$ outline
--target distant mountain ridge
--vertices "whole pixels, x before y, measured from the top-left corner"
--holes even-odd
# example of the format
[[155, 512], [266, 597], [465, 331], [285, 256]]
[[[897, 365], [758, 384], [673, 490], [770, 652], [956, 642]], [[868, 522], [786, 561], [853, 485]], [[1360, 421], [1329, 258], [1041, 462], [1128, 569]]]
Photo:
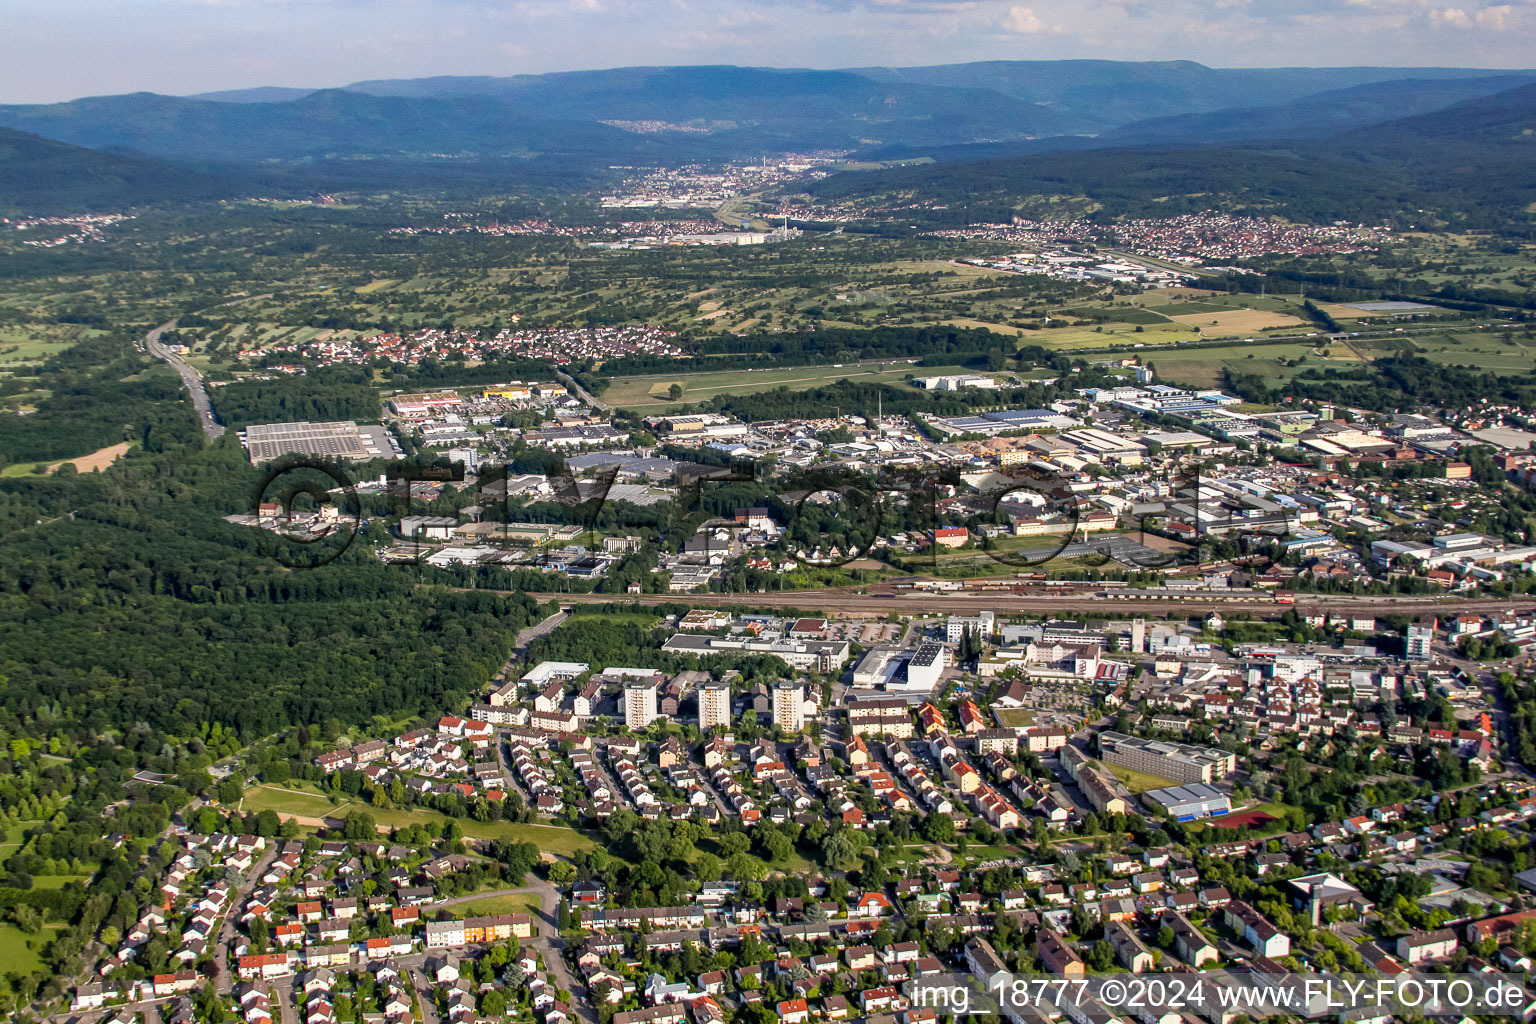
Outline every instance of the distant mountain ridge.
[[[611, 175], [610, 167], [749, 159], [789, 151], [840, 150], [883, 161], [921, 157], [962, 165], [961, 169], [875, 172], [830, 183], [827, 192], [876, 190], [896, 181], [958, 186], [970, 175], [980, 195], [1004, 195], [1012, 178], [1053, 194], [1079, 185], [1127, 198], [1158, 183], [1177, 194], [1218, 193], [1224, 158], [1248, 183], [1237, 190], [1249, 198], [1295, 187], [1335, 195], [1335, 183], [1319, 180], [1313, 166], [1339, 176], [1370, 175], [1361, 192], [1381, 200], [1373, 209], [1422, 200], [1421, 187], [1445, 187], [1472, 205], [1470, 166], [1486, 155], [1507, 199], [1522, 193], [1514, 164], [1528, 155], [1528, 115], [1536, 72], [1465, 69], [1318, 68], [1214, 69], [1190, 62], [1039, 61], [830, 71], [719, 66], [634, 68], [505, 77], [443, 77], [359, 82], [341, 89], [266, 88], [181, 97], [145, 93], [77, 99], [68, 103], [0, 106], [0, 126], [28, 135], [0, 155], [0, 174], [16, 184], [1, 200], [47, 201], [47, 184], [26, 169], [48, 167], [73, 189], [101, 182], [99, 208], [154, 193], [152, 167], [167, 179], [188, 181], [187, 195], [212, 194], [217, 180], [296, 191], [413, 183], [471, 188], [516, 181], [570, 185]], [[1110, 180], [1117, 162], [1135, 172], [1119, 184]], [[1446, 151], [1424, 154], [1427, 139]]]
[[[1536, 232], [1536, 90], [1536, 84], [1528, 84], [1437, 110], [1310, 139], [1254, 139], [1215, 144], [1148, 144], [962, 158], [954, 147], [941, 162], [877, 171], [834, 175], [812, 187], [822, 197], [839, 200], [922, 194], [943, 207], [930, 216], [948, 223], [1006, 219], [1023, 203], [1043, 197], [1084, 197], [1106, 216], [1155, 216], [1217, 208], [1317, 222], [1336, 219], [1438, 221], [1454, 227]], [[903, 212], [904, 219], [918, 220], [923, 214]]]
[[1369, 83], [1311, 95], [1273, 106], [1228, 109], [1145, 120], [1122, 125], [1099, 136], [1100, 141], [1124, 144], [1135, 142], [1188, 140], [1205, 142], [1265, 138], [1315, 138], [1444, 109], [1452, 105], [1535, 83], [1536, 75], [1501, 75], [1466, 79], [1408, 79]]
[[[273, 161], [417, 157], [599, 159], [729, 159], [789, 150], [840, 149], [901, 151], [987, 145], [1024, 151], [1080, 147], [1084, 135], [1129, 135], [1141, 141], [1216, 141], [1258, 131], [1357, 127], [1536, 79], [1536, 73], [1446, 68], [1417, 69], [1365, 68], [1213, 69], [1192, 62], [1024, 61], [909, 68], [871, 68], [831, 71], [723, 66], [643, 67], [531, 75], [372, 80], [323, 91], [268, 87], [177, 98], [150, 94], [86, 98], [61, 104], [0, 107], [0, 124], [89, 148], [119, 148], [175, 159]], [[653, 135], [625, 138], [605, 122], [652, 122]]]

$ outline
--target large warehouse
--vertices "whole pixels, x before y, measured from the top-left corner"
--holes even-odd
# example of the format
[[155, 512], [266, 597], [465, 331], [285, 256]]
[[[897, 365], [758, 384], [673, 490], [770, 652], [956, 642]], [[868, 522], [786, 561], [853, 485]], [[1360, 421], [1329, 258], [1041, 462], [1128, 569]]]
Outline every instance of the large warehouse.
[[261, 463], [289, 454], [315, 455], [343, 460], [362, 461], [383, 457], [399, 457], [402, 453], [387, 428], [381, 425], [359, 425], [353, 421], [337, 421], [322, 423], [304, 422], [250, 425], [239, 433], [252, 463]]
[[1191, 784], [1148, 791], [1142, 794], [1149, 807], [1156, 808], [1177, 821], [1189, 821], [1231, 813], [1231, 806], [1229, 797], [1214, 787], [1204, 783]]

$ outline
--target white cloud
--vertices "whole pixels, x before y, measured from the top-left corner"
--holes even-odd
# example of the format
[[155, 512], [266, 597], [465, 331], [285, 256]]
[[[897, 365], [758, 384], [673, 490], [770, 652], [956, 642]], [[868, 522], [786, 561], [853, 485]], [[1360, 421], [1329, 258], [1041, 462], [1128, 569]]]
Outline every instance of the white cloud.
[[1460, 28], [1472, 28], [1473, 20], [1463, 8], [1445, 8], [1432, 10], [1430, 16], [1432, 23], [1437, 26], [1448, 26]]
[[1478, 25], [1503, 30], [1508, 28], [1511, 19], [1515, 14], [1515, 9], [1512, 5], [1505, 4], [1486, 7], [1476, 13], [1475, 18]]
[[1023, 6], [1012, 6], [1002, 20], [1002, 27], [1011, 32], [1025, 34], [1035, 34], [1047, 31], [1048, 27], [1044, 21], [1031, 8]]

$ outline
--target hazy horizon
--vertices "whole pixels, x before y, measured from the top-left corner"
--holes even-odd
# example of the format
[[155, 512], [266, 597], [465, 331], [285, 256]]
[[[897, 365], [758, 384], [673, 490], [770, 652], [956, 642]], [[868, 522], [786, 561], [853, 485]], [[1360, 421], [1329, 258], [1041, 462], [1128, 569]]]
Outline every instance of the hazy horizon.
[[1531, 67], [1536, 45], [1536, 0], [1502, 3], [1427, 0], [1220, 0], [1208, 5], [1192, 0], [1033, 0], [752, 0], [728, 5], [692, 6], [680, 0], [651, 5], [631, 0], [427, 0], [127, 0], [118, 4], [94, 0], [7, 0], [9, 63], [0, 73], [0, 103], [37, 103], [142, 91], [184, 96], [264, 87], [325, 89], [371, 79], [534, 74], [641, 66], [718, 65], [821, 69], [1030, 60], [1194, 61], [1212, 67], [1458, 67], [1498, 71]]

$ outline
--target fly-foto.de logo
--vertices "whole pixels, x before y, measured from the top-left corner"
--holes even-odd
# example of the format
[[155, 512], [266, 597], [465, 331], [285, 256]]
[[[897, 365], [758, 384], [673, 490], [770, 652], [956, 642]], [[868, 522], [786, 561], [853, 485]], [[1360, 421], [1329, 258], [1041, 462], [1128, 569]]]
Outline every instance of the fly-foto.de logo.
[[[776, 472], [766, 479], [757, 463], [689, 468], [673, 496], [669, 517], [612, 497], [618, 471], [611, 467], [583, 477], [563, 461], [544, 481], [535, 502], [560, 506], [559, 524], [580, 528], [572, 543], [594, 545], [600, 532], [660, 528], [674, 536], [697, 539], [689, 550], [729, 555], [730, 541], [716, 541], [718, 529], [733, 525], [731, 500], [746, 492], [769, 504], [782, 529], [775, 542], [786, 557], [811, 568], [837, 568], [880, 556], [894, 534], [910, 538], [904, 564], [939, 566], [947, 549], [964, 546], [965, 556], [1015, 570], [1036, 570], [1062, 558], [1092, 569], [1115, 562], [1131, 570], [1164, 570], [1203, 562], [1208, 541], [1242, 518], [1242, 510], [1211, 514], [1205, 466], [1199, 463], [1178, 464], [1140, 486], [1150, 500], [1112, 512], [1090, 499], [1091, 483], [1079, 475], [1038, 466], [1013, 467], [977, 477], [941, 466], [883, 467], [874, 471], [837, 466]], [[530, 498], [516, 485], [530, 477], [506, 465], [484, 466], [468, 477], [461, 462], [391, 466], [381, 479], [379, 515], [365, 520], [357, 486], [338, 463], [291, 455], [268, 465], [253, 495], [251, 514], [268, 535], [263, 545], [274, 560], [291, 569], [313, 568], [333, 562], [349, 549], [364, 523], [384, 519], [409, 565], [434, 549], [418, 530], [402, 533], [402, 527], [449, 487], [486, 522], [515, 523], [526, 516]], [[1184, 536], [1173, 546], [1153, 539], [1170, 540], [1170, 517], [1178, 517]]]

